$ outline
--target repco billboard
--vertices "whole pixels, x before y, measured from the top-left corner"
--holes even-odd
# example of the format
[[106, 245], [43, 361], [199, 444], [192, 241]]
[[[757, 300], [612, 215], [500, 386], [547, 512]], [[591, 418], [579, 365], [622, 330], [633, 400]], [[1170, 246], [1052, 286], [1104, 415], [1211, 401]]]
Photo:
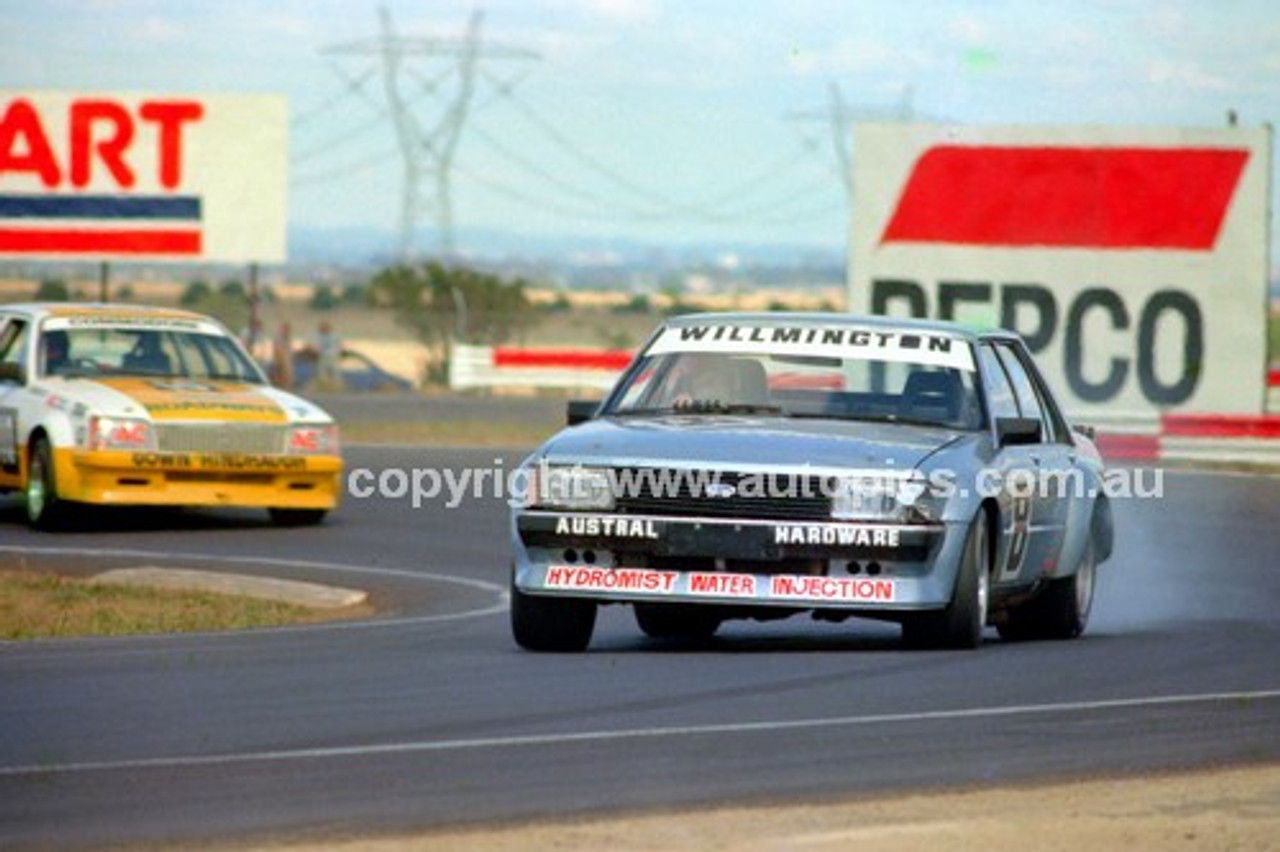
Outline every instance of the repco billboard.
[[283, 262], [286, 254], [287, 114], [285, 99], [270, 95], [182, 95], [0, 90], [0, 257], [105, 260], [111, 259], [240, 262]]
[[1018, 330], [1071, 410], [1147, 413], [1172, 409], [1232, 413], [1260, 413], [1266, 394], [1267, 235], [1270, 138], [1267, 130], [1232, 128], [1009, 127], [950, 127], [919, 125], [862, 125], [857, 128], [849, 289], [850, 305], [855, 312], [953, 319]]

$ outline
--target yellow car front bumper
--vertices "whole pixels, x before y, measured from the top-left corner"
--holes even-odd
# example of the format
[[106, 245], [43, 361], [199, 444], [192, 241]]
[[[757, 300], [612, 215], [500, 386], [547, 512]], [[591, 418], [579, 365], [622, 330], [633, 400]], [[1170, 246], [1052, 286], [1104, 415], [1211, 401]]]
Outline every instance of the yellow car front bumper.
[[64, 448], [53, 451], [57, 493], [63, 499], [86, 503], [122, 505], [231, 506], [301, 509], [333, 509], [337, 504], [341, 489], [343, 462], [339, 456], [261, 455], [226, 453], [173, 453], [81, 450]]

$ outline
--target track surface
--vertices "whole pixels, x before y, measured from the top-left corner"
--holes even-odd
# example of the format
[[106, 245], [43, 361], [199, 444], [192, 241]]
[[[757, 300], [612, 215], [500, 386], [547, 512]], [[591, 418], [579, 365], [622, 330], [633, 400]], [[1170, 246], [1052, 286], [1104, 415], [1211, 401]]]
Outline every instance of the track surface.
[[[691, 807], [712, 802], [793, 801], [900, 790], [1280, 760], [1280, 526], [1280, 479], [1166, 472], [1164, 499], [1120, 502], [1116, 557], [1103, 567], [1092, 626], [1081, 642], [1004, 644], [993, 636], [974, 653], [904, 652], [894, 628], [870, 623], [820, 625], [798, 618], [769, 625], [731, 622], [709, 647], [670, 645], [642, 638], [624, 608], [605, 609], [591, 650], [583, 656], [530, 655], [512, 647], [500, 595], [506, 576], [505, 505], [493, 498], [413, 509], [406, 500], [351, 499], [319, 530], [277, 530], [253, 513], [104, 514], [86, 530], [52, 537], [27, 532], [16, 504], [0, 504], [0, 565], [18, 556], [86, 569], [105, 564], [195, 564], [364, 586], [398, 607], [387, 619], [365, 624], [244, 634], [0, 644], [0, 848], [79, 848], [109, 845], [372, 834], [474, 821], [561, 816], [592, 811]], [[488, 451], [353, 448], [349, 468], [502, 466], [509, 471], [517, 457]]]

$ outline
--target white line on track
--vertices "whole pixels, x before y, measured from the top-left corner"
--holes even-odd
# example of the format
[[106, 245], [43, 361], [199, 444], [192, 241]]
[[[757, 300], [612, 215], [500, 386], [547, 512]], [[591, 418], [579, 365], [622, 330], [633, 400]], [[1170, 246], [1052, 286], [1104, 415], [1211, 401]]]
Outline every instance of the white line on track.
[[[506, 589], [496, 584], [476, 579], [401, 569], [350, 565], [342, 563], [246, 556], [229, 557], [197, 553], [111, 548], [0, 546], [0, 553], [18, 553], [45, 556], [63, 556], [194, 561], [231, 566], [257, 565], [268, 568], [295, 568], [352, 575], [383, 576], [410, 580], [448, 583], [485, 591], [495, 596], [495, 602], [487, 606], [457, 612], [395, 618], [377, 618], [361, 621], [337, 621], [293, 627], [256, 629], [203, 634], [183, 634], [187, 636], [197, 635], [242, 637], [254, 634], [301, 631], [366, 629], [452, 621], [501, 613], [508, 608], [508, 594]], [[141, 636], [129, 639], [166, 638]]]
[[0, 777], [13, 777], [155, 769], [181, 769], [250, 764], [462, 751], [680, 737], [778, 732], [921, 722], [1077, 713], [1123, 709], [1138, 709], [1220, 703], [1233, 704], [1280, 699], [1280, 689], [1008, 706], [798, 720], [563, 733], [503, 736], [467, 739], [410, 741], [394, 743], [208, 755], [180, 756], [56, 764], [0, 767]]

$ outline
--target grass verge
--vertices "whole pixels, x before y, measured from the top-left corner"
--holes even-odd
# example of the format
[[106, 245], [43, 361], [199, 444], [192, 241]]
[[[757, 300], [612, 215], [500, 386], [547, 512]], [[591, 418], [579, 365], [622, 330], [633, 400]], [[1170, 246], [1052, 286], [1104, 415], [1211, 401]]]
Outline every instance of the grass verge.
[[182, 632], [236, 630], [321, 622], [361, 616], [369, 611], [366, 605], [337, 610], [323, 610], [236, 596], [96, 584], [91, 579], [73, 578], [45, 572], [0, 570], [0, 639], [11, 640], [90, 636], [112, 636]]

